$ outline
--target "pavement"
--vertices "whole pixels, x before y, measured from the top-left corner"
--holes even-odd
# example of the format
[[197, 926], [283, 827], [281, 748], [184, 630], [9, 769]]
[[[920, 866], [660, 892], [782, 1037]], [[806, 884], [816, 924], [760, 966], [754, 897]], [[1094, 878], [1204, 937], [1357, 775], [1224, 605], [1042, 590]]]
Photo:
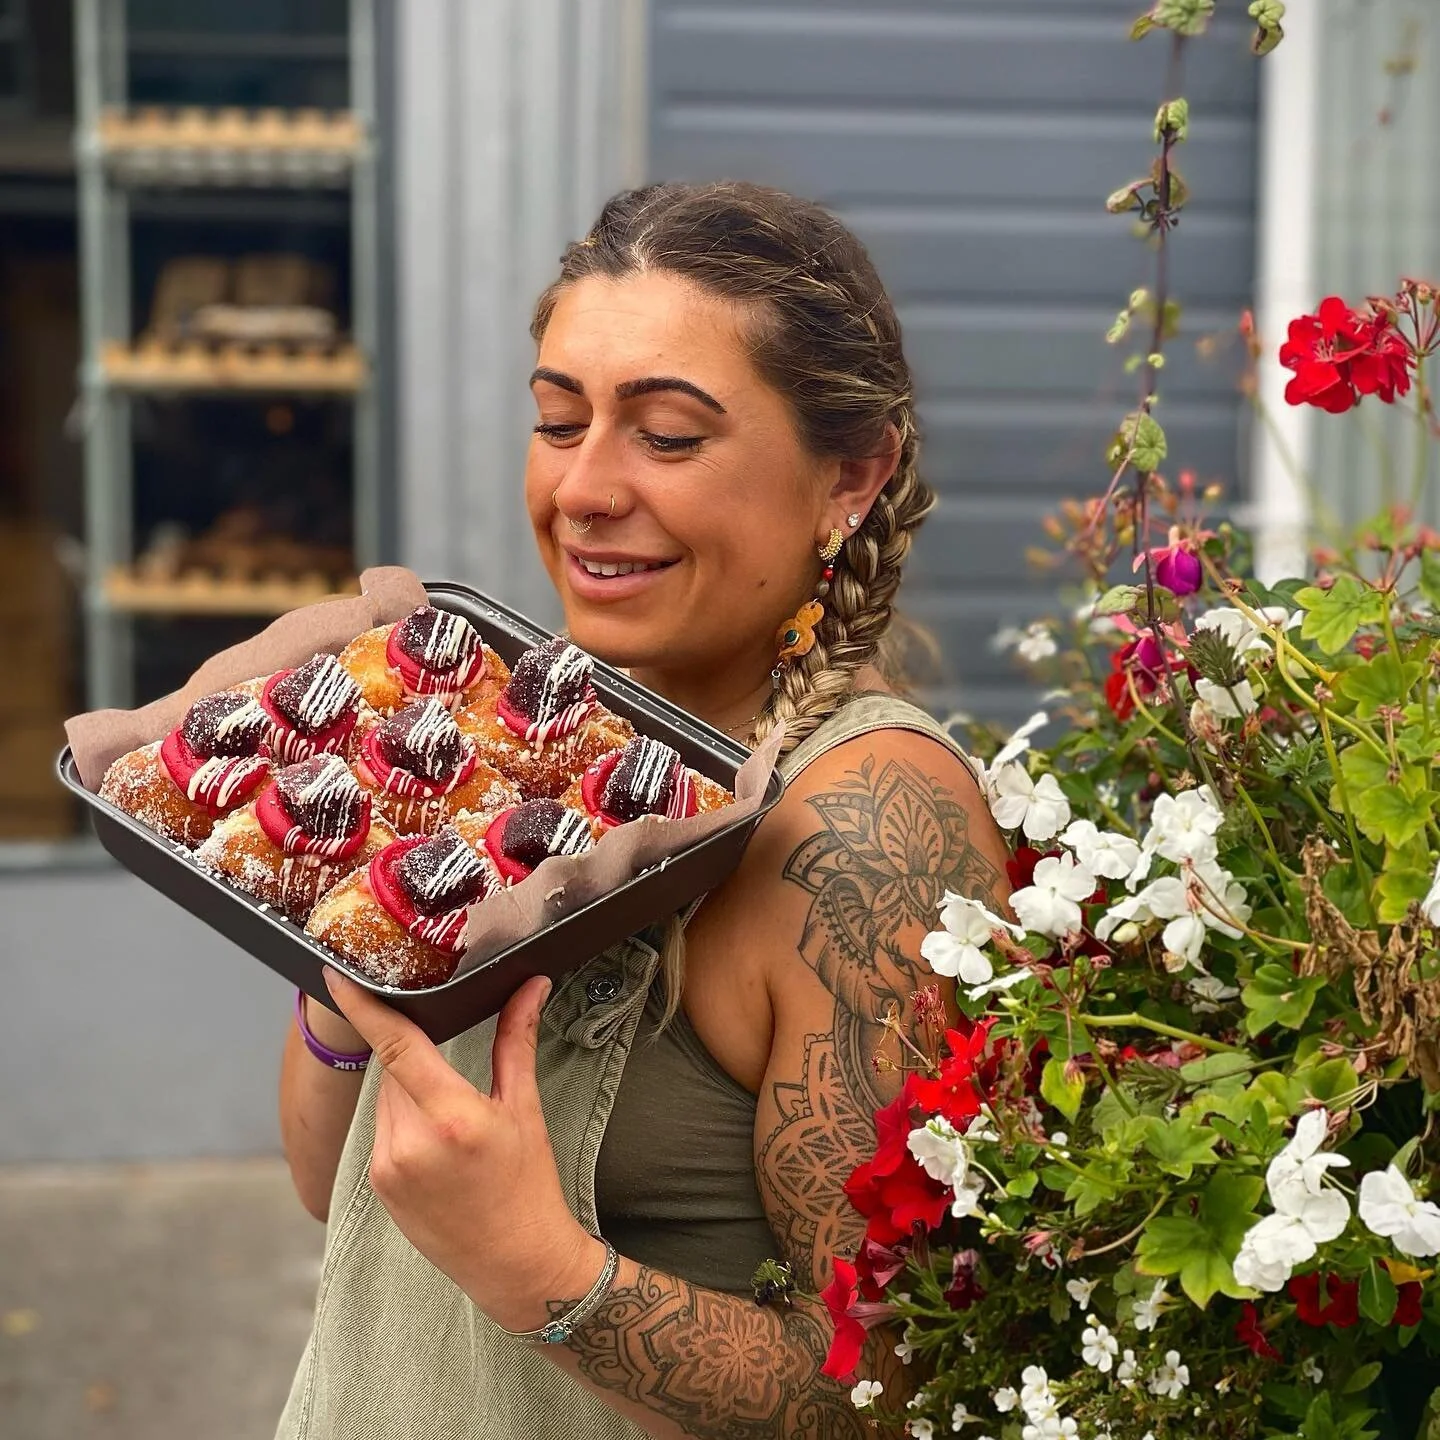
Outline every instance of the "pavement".
[[15, 1440], [270, 1440], [308, 1332], [319, 1272], [324, 1228], [303, 1211], [278, 1158], [135, 1165], [0, 1167], [0, 1438]]

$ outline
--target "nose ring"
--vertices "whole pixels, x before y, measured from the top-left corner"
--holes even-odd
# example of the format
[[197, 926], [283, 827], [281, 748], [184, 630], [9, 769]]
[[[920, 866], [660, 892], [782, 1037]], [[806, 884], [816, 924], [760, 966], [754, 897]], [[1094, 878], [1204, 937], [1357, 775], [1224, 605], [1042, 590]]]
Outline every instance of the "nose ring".
[[[566, 514], [565, 518], [567, 524], [574, 534], [586, 534], [593, 526], [594, 513], [587, 515], [584, 523], [578, 523]], [[615, 497], [613, 493], [609, 496], [609, 503], [607, 518], [613, 518], [615, 507]], [[552, 504], [558, 512], [558, 486], [552, 493]]]

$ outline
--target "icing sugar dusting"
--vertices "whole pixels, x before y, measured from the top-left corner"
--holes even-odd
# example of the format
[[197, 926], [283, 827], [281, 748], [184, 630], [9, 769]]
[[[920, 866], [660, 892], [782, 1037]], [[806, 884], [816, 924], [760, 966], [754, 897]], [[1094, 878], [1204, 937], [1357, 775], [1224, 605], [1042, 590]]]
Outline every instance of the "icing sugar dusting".
[[672, 798], [681, 757], [673, 748], [652, 737], [640, 736], [627, 743], [606, 784], [601, 799], [602, 808], [609, 814], [623, 821], [666, 811]]
[[454, 830], [446, 829], [433, 839], [411, 848], [395, 864], [395, 875], [421, 914], [434, 915], [469, 903], [488, 890], [489, 868], [483, 860]]
[[454, 669], [473, 654], [479, 643], [479, 634], [463, 616], [421, 605], [401, 622], [397, 638], [402, 649], [415, 662], [432, 671], [448, 671]]
[[342, 759], [334, 754], [323, 754], [282, 770], [275, 780], [287, 811], [299, 830], [314, 840], [343, 840], [350, 835], [361, 818], [366, 796], [356, 778]]
[[383, 724], [381, 731], [381, 751], [389, 762], [429, 780], [441, 781], [454, 772], [466, 755], [466, 740], [448, 709], [437, 699], [431, 697], [405, 708]]
[[344, 713], [358, 704], [362, 695], [356, 683], [334, 655], [319, 654], [275, 684], [270, 695], [271, 701], [298, 729], [311, 733], [325, 729], [336, 722]]

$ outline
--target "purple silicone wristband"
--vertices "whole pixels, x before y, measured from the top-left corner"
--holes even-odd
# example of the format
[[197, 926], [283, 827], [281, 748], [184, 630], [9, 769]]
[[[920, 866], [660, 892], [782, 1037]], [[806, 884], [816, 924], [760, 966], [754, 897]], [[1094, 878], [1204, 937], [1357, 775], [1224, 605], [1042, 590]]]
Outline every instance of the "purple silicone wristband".
[[297, 1025], [308, 1050], [319, 1061], [338, 1071], [353, 1072], [365, 1071], [373, 1051], [367, 1050], [357, 1053], [349, 1054], [333, 1051], [320, 1042], [310, 1030], [306, 1021], [304, 1005], [306, 992], [297, 988], [295, 1013]]

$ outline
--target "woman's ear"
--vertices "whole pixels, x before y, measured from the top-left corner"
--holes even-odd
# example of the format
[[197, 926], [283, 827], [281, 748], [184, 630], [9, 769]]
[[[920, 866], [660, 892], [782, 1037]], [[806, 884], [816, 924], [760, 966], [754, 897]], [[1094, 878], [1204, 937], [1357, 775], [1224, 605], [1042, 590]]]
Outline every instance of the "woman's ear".
[[[894, 474], [900, 458], [901, 440], [898, 428], [892, 423], [886, 423], [880, 449], [873, 455], [841, 461], [837, 478], [829, 497], [830, 524], [838, 527], [846, 537], [859, 528], [877, 496]], [[852, 516], [858, 517], [855, 524], [849, 523]]]

